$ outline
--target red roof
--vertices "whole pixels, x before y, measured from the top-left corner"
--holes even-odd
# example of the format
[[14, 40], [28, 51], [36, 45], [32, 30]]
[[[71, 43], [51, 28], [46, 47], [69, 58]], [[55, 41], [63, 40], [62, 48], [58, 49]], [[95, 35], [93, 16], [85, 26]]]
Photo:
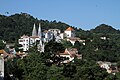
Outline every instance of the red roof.
[[71, 27], [70, 27], [65, 30], [69, 31], [71, 31], [75, 30]]
[[29, 36], [32, 38], [40, 38], [37, 36]]

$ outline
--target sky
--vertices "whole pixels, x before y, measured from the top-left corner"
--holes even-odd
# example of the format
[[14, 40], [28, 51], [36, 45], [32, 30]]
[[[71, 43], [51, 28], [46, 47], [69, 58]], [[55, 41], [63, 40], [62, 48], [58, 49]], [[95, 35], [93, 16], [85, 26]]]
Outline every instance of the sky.
[[[12, 15], [16, 13], [21, 13], [21, 12], [30, 14], [36, 18], [46, 20], [52, 21], [54, 20], [63, 22], [69, 24], [71, 26], [77, 27], [82, 29], [84, 30], [88, 30], [93, 29], [101, 24], [106, 24], [112, 26], [113, 28], [120, 29], [120, 0], [1, 0], [0, 3], [0, 14], [5, 15]], [[9, 14], [6, 14], [6, 12], [9, 12]]]

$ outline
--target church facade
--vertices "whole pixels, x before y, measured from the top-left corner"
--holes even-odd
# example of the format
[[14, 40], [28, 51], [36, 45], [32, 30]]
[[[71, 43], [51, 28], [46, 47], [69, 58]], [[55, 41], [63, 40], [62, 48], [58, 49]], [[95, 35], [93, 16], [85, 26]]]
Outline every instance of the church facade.
[[[32, 34], [32, 36], [27, 36], [25, 35], [21, 36], [21, 37], [18, 41], [20, 45], [21, 43], [23, 50], [24, 51], [28, 51], [31, 46], [35, 45], [36, 44], [41, 46], [38, 46], [38, 49], [41, 49], [39, 48], [43, 46], [42, 39], [41, 27], [40, 23], [39, 26], [38, 33], [37, 33], [35, 24], [34, 23]], [[40, 51], [43, 52], [45, 51]], [[43, 48], [42, 50], [44, 50]], [[39, 43], [36, 43], [37, 42]]]

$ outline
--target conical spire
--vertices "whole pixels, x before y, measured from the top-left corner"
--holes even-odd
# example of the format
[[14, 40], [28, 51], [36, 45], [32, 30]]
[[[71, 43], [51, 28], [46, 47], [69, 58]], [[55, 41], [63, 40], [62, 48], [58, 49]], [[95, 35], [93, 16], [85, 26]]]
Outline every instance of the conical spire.
[[40, 39], [42, 35], [41, 34], [41, 24], [39, 23], [38, 35], [38, 36]]
[[34, 25], [32, 33], [32, 36], [37, 36], [37, 34], [35, 24]]

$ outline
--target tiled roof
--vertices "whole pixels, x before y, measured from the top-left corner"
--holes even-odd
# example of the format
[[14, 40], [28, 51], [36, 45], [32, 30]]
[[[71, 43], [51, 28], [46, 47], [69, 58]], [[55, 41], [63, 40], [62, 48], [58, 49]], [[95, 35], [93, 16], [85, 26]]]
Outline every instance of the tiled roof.
[[71, 27], [70, 27], [65, 30], [67, 31], [71, 31], [75, 30]]
[[74, 41], [79, 40], [81, 39], [79, 38], [75, 37], [71, 37], [67, 39]]
[[27, 35], [23, 35], [23, 36], [20, 37], [22, 38], [28, 38], [28, 36]]
[[2, 50], [0, 50], [0, 54], [3, 54], [5, 52]]
[[65, 52], [64, 53], [60, 53], [60, 55], [71, 55], [72, 56], [76, 54], [77, 50], [76, 48], [66, 48]]
[[30, 38], [40, 38], [37, 36], [30, 36]]

